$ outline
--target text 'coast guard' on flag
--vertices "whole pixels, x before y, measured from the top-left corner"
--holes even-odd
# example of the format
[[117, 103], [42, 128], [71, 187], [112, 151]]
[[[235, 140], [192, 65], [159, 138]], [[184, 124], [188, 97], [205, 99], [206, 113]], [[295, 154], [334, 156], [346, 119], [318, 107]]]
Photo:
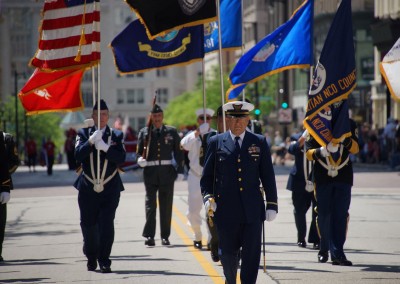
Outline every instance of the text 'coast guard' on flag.
[[351, 0], [342, 0], [330, 28], [321, 53], [319, 61], [315, 69], [308, 96], [307, 110], [305, 120], [303, 121], [304, 125], [310, 134], [318, 141], [320, 145], [325, 146], [330, 142], [337, 144], [346, 137], [351, 136], [348, 109], [348, 104], [347, 100], [348, 96], [356, 86], [356, 73], [352, 23]]
[[312, 52], [311, 39], [313, 20], [313, 0], [306, 0], [293, 14], [289, 20], [264, 38], [240, 58], [229, 77], [232, 86], [227, 90], [227, 100], [231, 100], [237, 97], [246, 85], [257, 81], [264, 77], [289, 69], [298, 68], [305, 68], [310, 66], [312, 62]]
[[69, 1], [61, 0], [56, 0], [50, 1], [48, 0], [44, 2], [42, 21], [40, 28], [39, 46], [34, 58], [33, 57], [29, 65], [45, 70], [60, 70], [68, 68], [83, 68], [98, 64], [100, 57], [100, 0], [73, 0]]
[[[242, 25], [241, 4], [241, 0], [220, 0], [220, 17], [221, 27], [222, 49], [236, 49], [241, 48], [242, 44]], [[209, 23], [204, 24], [204, 45], [205, 53], [207, 53], [218, 50], [219, 46], [219, 42], [218, 21], [214, 21]]]
[[138, 19], [131, 23], [118, 35], [112, 40], [111, 45], [114, 55], [116, 66], [119, 72], [124, 73], [129, 73], [142, 72], [157, 68], [161, 68], [176, 65], [182, 65], [201, 60], [204, 56], [203, 42], [204, 38], [203, 25], [195, 26], [172, 31], [163, 36], [157, 37], [153, 40], [148, 39], [144, 27]]
[[73, 69], [50, 72], [44, 72], [36, 68], [34, 72], [18, 95], [21, 102], [28, 116], [29, 115], [51, 112], [66, 111], [76, 111], [84, 108], [83, 104], [81, 91], [80, 87], [84, 69]]
[[395, 100], [400, 101], [400, 79], [399, 81], [400, 75], [400, 37], [395, 44], [385, 56], [380, 64], [380, 71], [382, 75], [385, 79], [387, 86], [392, 96]]
[[138, 17], [145, 26], [146, 28], [147, 36], [151, 39], [164, 34], [175, 29], [199, 25], [216, 20], [216, 5], [215, 0], [161, 0], [124, 0], [136, 13]]

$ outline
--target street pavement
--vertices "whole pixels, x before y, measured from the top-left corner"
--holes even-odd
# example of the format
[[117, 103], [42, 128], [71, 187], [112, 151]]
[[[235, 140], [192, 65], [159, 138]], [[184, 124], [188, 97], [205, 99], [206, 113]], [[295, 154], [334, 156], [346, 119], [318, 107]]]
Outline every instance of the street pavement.
[[[141, 180], [141, 170], [126, 173], [122, 176], [126, 189], [122, 194], [115, 221], [115, 241], [111, 256], [113, 273], [88, 272], [82, 250], [82, 238], [79, 223], [79, 211], [77, 203], [77, 191], [71, 186], [77, 175], [72, 171], [68, 171], [65, 165], [56, 165], [52, 176], [47, 175], [44, 168], [38, 167], [36, 173], [30, 173], [22, 165], [13, 176], [15, 186], [8, 207], [8, 219], [3, 250], [4, 263], [0, 264], [0, 283], [158, 283], [225, 283], [221, 264], [212, 262], [208, 250], [195, 250], [192, 245], [192, 233], [186, 222], [187, 196], [187, 185], [186, 181], [176, 182], [172, 223], [171, 246], [161, 246], [159, 235], [159, 219], [157, 218], [156, 247], [147, 248], [141, 235], [145, 219], [144, 200], [144, 186]], [[275, 166], [279, 201], [279, 212], [276, 221], [265, 223], [266, 252], [262, 254], [257, 283], [385, 283], [400, 283], [400, 201], [399, 172], [388, 171], [386, 167], [374, 167], [359, 165], [356, 169], [350, 212], [350, 222], [345, 251], [349, 260], [354, 264], [350, 267], [332, 266], [330, 262], [323, 264], [317, 262], [317, 251], [313, 250], [310, 243], [307, 248], [296, 247], [296, 236], [290, 192], [285, 189], [289, 167]], [[203, 243], [207, 242], [206, 226], [203, 222]], [[312, 218], [309, 211], [308, 221]], [[264, 273], [264, 258], [266, 269]]]

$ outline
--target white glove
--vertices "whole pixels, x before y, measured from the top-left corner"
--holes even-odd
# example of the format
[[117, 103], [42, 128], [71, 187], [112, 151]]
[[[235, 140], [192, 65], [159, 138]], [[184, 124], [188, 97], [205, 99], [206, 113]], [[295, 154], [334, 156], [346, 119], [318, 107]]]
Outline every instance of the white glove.
[[204, 123], [199, 126], [199, 131], [201, 135], [202, 135], [206, 134], [209, 130], [209, 125], [208, 123]]
[[184, 174], [180, 174], [180, 172], [177, 176], [176, 181], [183, 181], [184, 179]]
[[100, 141], [96, 141], [95, 144], [96, 149], [100, 150], [101, 151], [107, 152], [110, 146], [103, 141], [104, 140], [98, 140]]
[[8, 192], [1, 192], [0, 195], [0, 200], [1, 204], [6, 204], [10, 199], [10, 193]]
[[213, 217], [215, 215], [213, 214], [216, 210], [217, 208], [217, 205], [213, 198], [209, 198], [206, 202], [205, 205], [205, 209], [208, 215], [209, 216]]
[[306, 183], [305, 191], [306, 190], [308, 192], [313, 192], [314, 190], [314, 186], [313, 182], [307, 180]]
[[276, 211], [271, 209], [267, 209], [266, 212], [266, 220], [268, 221], [272, 221], [276, 218], [277, 214], [277, 212]]
[[96, 143], [97, 141], [102, 140], [102, 131], [100, 130], [96, 130], [89, 138], [90, 145], [91, 143], [92, 145]]
[[327, 149], [330, 153], [334, 153], [338, 151], [338, 145], [336, 144], [331, 143], [333, 142], [329, 142], [328, 146], [327, 144]]
[[84, 124], [88, 127], [93, 127], [94, 125], [94, 121], [91, 117], [90, 119], [86, 119], [84, 120]]
[[330, 155], [326, 148], [324, 147], [320, 147], [320, 152], [323, 157], [326, 157]]
[[141, 167], [143, 168], [144, 167], [148, 164], [147, 163], [146, 159], [142, 158], [144, 157], [139, 157], [137, 161], [137, 164]]
[[306, 129], [301, 136], [305, 138], [306, 138], [308, 134], [308, 130]]

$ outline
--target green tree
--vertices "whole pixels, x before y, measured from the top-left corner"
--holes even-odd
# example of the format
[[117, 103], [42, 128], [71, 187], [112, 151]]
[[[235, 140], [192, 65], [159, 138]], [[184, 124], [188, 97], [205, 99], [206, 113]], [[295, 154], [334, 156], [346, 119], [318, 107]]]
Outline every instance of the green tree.
[[[22, 154], [24, 150], [25, 128], [25, 123], [27, 123], [27, 135], [32, 137], [36, 142], [39, 148], [42, 144], [42, 140], [50, 136], [57, 148], [56, 150], [59, 151], [63, 149], [65, 137], [64, 132], [59, 126], [61, 119], [60, 115], [56, 113], [49, 113], [37, 115], [26, 116], [25, 120], [25, 110], [18, 99], [18, 128], [19, 150]], [[15, 102], [14, 97], [9, 97], [8, 101], [3, 102], [2, 123], [0, 127], [13, 135], [15, 140], [17, 136], [16, 133], [15, 106]]]
[[[199, 108], [203, 108], [203, 94], [202, 79], [201, 77], [193, 91], [183, 93], [172, 100], [170, 102], [165, 110], [165, 122], [168, 124], [173, 125], [179, 128], [186, 126], [196, 124], [196, 118], [195, 111]], [[265, 78], [259, 81], [258, 86], [260, 100], [259, 107], [261, 111], [261, 119], [265, 120], [276, 104], [276, 95], [278, 92], [278, 75], [274, 75]], [[218, 67], [214, 67], [206, 78], [206, 107], [216, 110], [222, 104], [221, 91], [220, 76]], [[256, 100], [255, 97], [254, 84], [249, 84], [245, 90], [245, 97], [250, 99], [253, 104]], [[226, 102], [225, 95], [226, 92], [230, 86], [228, 79], [229, 74], [224, 75], [224, 102]], [[238, 100], [242, 100], [242, 96], [236, 99]]]

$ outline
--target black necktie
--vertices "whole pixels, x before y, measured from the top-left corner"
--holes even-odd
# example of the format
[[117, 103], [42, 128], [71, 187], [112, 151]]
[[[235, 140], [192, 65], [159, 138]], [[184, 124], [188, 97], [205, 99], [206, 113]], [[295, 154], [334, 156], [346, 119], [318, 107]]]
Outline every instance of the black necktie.
[[157, 136], [158, 139], [160, 136], [160, 129], [158, 129], [156, 130]]
[[240, 153], [240, 146], [239, 141], [240, 137], [238, 136], [235, 137], [235, 142], [236, 152], [239, 153]]

